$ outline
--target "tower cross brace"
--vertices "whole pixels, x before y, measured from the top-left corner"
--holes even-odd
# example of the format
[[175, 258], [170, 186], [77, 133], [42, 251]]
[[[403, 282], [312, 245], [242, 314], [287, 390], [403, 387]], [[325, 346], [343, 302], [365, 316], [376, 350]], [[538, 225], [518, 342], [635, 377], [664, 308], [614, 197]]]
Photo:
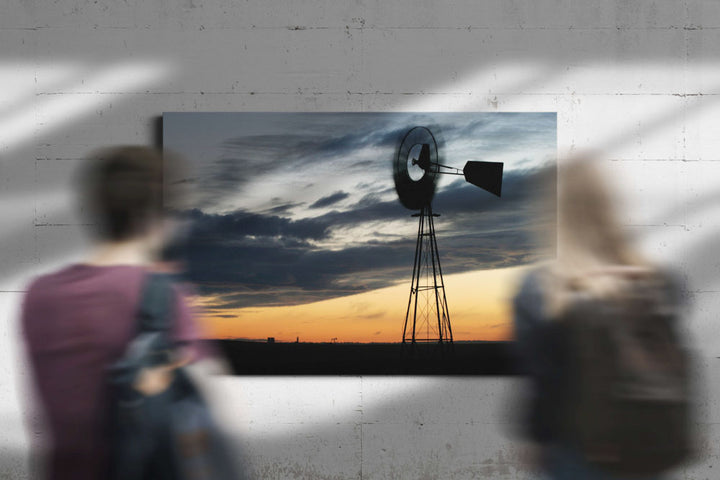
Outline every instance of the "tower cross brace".
[[403, 330], [402, 345], [409, 345], [413, 348], [419, 343], [445, 345], [452, 345], [453, 341], [452, 331], [437, 243], [434, 220], [440, 214], [434, 214], [429, 201], [418, 214], [413, 214], [419, 219], [411, 287]]

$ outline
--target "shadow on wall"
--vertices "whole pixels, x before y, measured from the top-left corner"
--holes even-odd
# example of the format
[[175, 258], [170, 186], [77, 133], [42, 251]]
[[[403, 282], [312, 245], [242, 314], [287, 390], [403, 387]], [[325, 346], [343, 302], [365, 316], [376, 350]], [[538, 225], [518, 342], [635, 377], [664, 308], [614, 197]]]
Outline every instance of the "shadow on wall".
[[28, 478], [30, 472], [30, 478], [34, 478], [36, 470], [33, 465], [29, 465], [28, 452], [23, 450], [21, 446], [4, 446], [0, 447], [0, 478], [17, 479]]

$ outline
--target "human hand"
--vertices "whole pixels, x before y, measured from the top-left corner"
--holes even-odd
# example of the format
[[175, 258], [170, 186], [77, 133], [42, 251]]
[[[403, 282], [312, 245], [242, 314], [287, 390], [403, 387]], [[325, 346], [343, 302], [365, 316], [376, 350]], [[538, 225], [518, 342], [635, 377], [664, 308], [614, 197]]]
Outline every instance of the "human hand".
[[146, 396], [151, 396], [159, 394], [165, 391], [169, 387], [173, 380], [174, 376], [174, 371], [178, 368], [188, 363], [186, 356], [172, 363], [159, 365], [154, 367], [146, 367], [141, 369], [138, 373], [133, 384], [133, 388], [137, 391]]

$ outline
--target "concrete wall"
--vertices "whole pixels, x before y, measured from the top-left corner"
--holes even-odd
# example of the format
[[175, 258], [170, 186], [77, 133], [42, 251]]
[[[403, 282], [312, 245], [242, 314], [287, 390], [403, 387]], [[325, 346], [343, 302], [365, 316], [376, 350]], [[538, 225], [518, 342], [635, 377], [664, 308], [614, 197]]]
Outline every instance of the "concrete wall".
[[[79, 257], [86, 245], [73, 204], [71, 178], [81, 158], [94, 147], [113, 143], [151, 143], [153, 118], [166, 111], [557, 111], [559, 153], [586, 146], [602, 150], [628, 204], [621, 219], [649, 255], [682, 271], [694, 306], [685, 327], [698, 346], [707, 387], [700, 409], [708, 446], [701, 459], [676, 474], [681, 479], [718, 478], [720, 323], [715, 320], [720, 306], [720, 197], [720, 109], [720, 4], [710, 1], [497, 0], [396, 1], [84, 0], [4, 0], [0, 8], [0, 306], [4, 320], [0, 325], [0, 478], [26, 478], [28, 436], [21, 416], [26, 377], [17, 342], [17, 308], [29, 277]], [[490, 478], [521, 479], [532, 476], [520, 448], [509, 435], [507, 405], [516, 383], [504, 378], [273, 378], [220, 378], [212, 385], [225, 399], [221, 413], [257, 478], [280, 479]]]

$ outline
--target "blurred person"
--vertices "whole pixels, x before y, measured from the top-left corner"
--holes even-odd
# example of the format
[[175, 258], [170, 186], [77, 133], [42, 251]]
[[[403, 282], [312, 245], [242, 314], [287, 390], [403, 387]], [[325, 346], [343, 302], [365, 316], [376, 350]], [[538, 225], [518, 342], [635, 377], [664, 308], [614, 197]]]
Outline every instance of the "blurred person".
[[627, 240], [614, 211], [614, 200], [592, 155], [571, 159], [560, 165], [557, 201], [557, 259], [528, 272], [514, 300], [514, 321], [519, 360], [530, 381], [523, 422], [526, 436], [534, 443], [536, 465], [549, 479], [600, 480], [632, 478], [655, 479], [688, 457], [691, 440], [689, 414], [688, 359], [675, 325], [681, 308], [681, 290], [676, 277], [645, 260]]
[[[107, 436], [108, 406], [112, 401], [108, 388], [108, 367], [120, 358], [137, 332], [138, 306], [146, 277], [160, 265], [160, 254], [166, 241], [172, 235], [172, 223], [163, 210], [163, 156], [159, 150], [139, 146], [103, 149], [90, 158], [81, 178], [82, 205], [91, 216], [96, 242], [95, 247], [82, 262], [69, 265], [56, 272], [40, 276], [29, 285], [22, 309], [22, 327], [36, 391], [48, 432], [49, 444], [38, 454], [44, 464], [38, 468], [46, 478], [79, 480], [108, 478], [110, 449]], [[174, 363], [142, 369], [133, 386], [143, 395], [150, 396], [163, 392], [173, 382], [173, 368], [211, 356], [209, 350], [199, 342], [200, 333], [182, 288], [173, 284], [172, 316], [170, 337], [176, 346]]]

